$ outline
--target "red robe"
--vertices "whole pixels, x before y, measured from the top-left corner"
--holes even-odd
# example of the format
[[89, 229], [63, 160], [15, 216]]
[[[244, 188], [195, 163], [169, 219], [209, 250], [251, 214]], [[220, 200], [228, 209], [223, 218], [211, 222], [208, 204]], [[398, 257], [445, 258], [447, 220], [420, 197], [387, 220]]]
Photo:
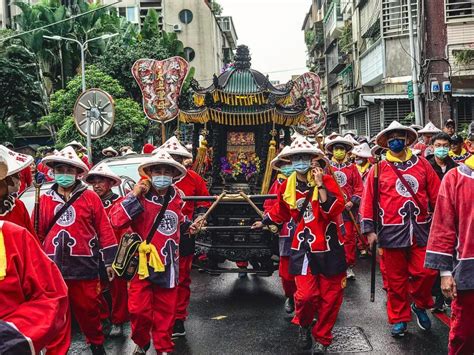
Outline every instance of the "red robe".
[[[0, 281], [0, 353], [9, 352], [19, 354], [29, 354], [33, 348], [36, 353], [52, 343], [59, 333], [65, 329], [70, 333], [65, 316], [69, 311], [68, 291], [59, 271], [53, 262], [46, 256], [32, 236], [23, 228], [12, 223], [1, 221], [0, 226], [6, 252], [6, 260], [7, 264], [6, 277]], [[68, 344], [63, 344], [64, 348], [68, 348]]]
[[45, 181], [50, 182], [50, 181], [54, 181], [54, 177], [53, 170], [48, 167], [42, 163], [40, 162], [37, 167], [38, 172], [42, 173], [45, 177]]
[[112, 265], [117, 249], [117, 241], [101, 201], [98, 195], [81, 182], [79, 182], [73, 191], [71, 196], [83, 190], [82, 195], [77, 199], [47, 233], [47, 229], [54, 215], [65, 202], [57, 192], [57, 183], [40, 198], [39, 228], [38, 237], [43, 243], [43, 248], [47, 255], [58, 265], [65, 280], [89, 280], [98, 278], [100, 256], [106, 267]]
[[[174, 185], [183, 192], [184, 196], [209, 196], [209, 193], [206, 184], [205, 180], [198, 174], [189, 168], [186, 175]], [[209, 201], [186, 201], [183, 208], [182, 213], [190, 220], [192, 220], [194, 212], [200, 214], [204, 213], [211, 204]]]
[[[387, 161], [380, 161], [379, 166], [379, 215], [378, 242], [381, 248], [402, 248], [414, 245], [413, 237], [416, 237], [416, 245], [425, 246], [427, 242], [431, 217], [427, 213], [429, 206], [434, 207], [438, 193], [440, 182], [439, 178], [427, 160], [421, 156], [412, 155], [410, 159], [401, 163], [394, 163], [411, 186], [415, 192], [417, 197], [423, 206], [424, 211], [419, 207], [414, 199], [397, 177]], [[363, 234], [375, 232], [374, 227], [373, 205], [374, 199], [373, 193], [374, 181], [374, 167], [372, 167], [368, 176], [360, 210], [361, 218], [361, 228]]]
[[39, 241], [36, 236], [29, 214], [23, 202], [19, 199], [11, 195], [9, 195], [4, 201], [0, 202], [0, 221], [3, 220], [11, 222], [16, 224], [26, 229]]
[[442, 180], [427, 246], [425, 266], [434, 269], [452, 271], [458, 290], [474, 290], [474, 208], [473, 204], [474, 198], [474, 171], [462, 163], [460, 166], [449, 171]]
[[30, 166], [28, 166], [19, 172], [20, 184], [18, 194], [20, 194], [27, 188], [32, 185], [33, 182], [31, 169]]
[[[165, 271], [156, 273], [153, 269], [149, 268], [150, 275], [148, 280], [160, 287], [167, 288], [173, 288], [177, 285], [179, 270], [179, 253], [178, 248], [180, 240], [180, 227], [184, 220], [184, 216], [182, 212], [184, 203], [181, 198], [181, 192], [177, 188], [173, 188], [170, 200], [162, 221], [158, 227], [151, 242], [155, 246], [161, 260], [165, 267]], [[110, 214], [111, 223], [114, 228], [123, 228], [129, 226], [145, 240], [162, 206], [163, 196], [158, 196], [151, 190], [147, 194], [139, 196], [138, 198], [131, 193], [119, 204], [114, 205], [111, 209]]]

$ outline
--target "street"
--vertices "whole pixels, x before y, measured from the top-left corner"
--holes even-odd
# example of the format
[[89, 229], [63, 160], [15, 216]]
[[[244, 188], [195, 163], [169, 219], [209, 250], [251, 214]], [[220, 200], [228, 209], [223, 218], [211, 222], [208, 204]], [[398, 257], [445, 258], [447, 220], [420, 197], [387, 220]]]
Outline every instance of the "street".
[[[175, 354], [305, 354], [296, 349], [297, 327], [290, 323], [291, 317], [285, 314], [283, 307], [284, 299], [277, 271], [270, 278], [250, 276], [239, 280], [236, 274], [224, 274], [214, 277], [193, 270], [193, 279], [189, 321], [185, 323], [187, 334], [186, 338], [176, 340]], [[411, 354], [445, 354], [448, 342], [448, 327], [430, 314], [433, 324], [431, 332], [424, 332], [417, 327], [416, 322], [410, 322], [407, 335], [402, 339], [395, 339], [390, 336], [390, 328], [386, 320], [384, 292], [381, 288], [381, 276], [377, 275], [377, 291], [375, 303], [369, 302], [370, 260], [359, 260], [355, 270], [357, 279], [353, 281], [348, 281], [344, 300], [335, 330], [335, 339], [327, 353]], [[120, 339], [107, 339], [106, 350], [109, 354], [132, 354], [134, 343], [128, 337]], [[69, 354], [88, 354], [89, 350], [80, 334], [76, 334]], [[127, 326], [127, 336], [131, 333]], [[150, 349], [149, 354], [156, 353]]]

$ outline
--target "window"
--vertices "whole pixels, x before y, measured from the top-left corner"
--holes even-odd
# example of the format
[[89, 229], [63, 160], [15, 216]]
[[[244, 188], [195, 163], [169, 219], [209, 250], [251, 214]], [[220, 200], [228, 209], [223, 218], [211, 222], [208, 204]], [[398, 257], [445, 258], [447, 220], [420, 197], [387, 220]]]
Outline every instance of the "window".
[[185, 9], [181, 11], [180, 10], [179, 17], [180, 21], [184, 24], [188, 24], [192, 22], [193, 18], [193, 14], [190, 10], [186, 9]]
[[382, 0], [382, 36], [385, 38], [408, 35], [409, 31], [408, 20], [408, 1], [411, 1], [412, 20], [414, 33], [417, 31], [417, 22], [416, 24], [418, 10], [417, 6], [418, 0]]
[[195, 57], [195, 52], [192, 48], [188, 47], [185, 47], [184, 50], [184, 55], [185, 59], [189, 62], [193, 61], [193, 60]]
[[137, 23], [138, 21], [137, 11], [136, 7], [127, 7], [126, 10], [126, 19], [131, 22], [133, 23]]
[[474, 2], [471, 0], [445, 0], [445, 12], [446, 22], [464, 22], [469, 20], [472, 21], [474, 13]]

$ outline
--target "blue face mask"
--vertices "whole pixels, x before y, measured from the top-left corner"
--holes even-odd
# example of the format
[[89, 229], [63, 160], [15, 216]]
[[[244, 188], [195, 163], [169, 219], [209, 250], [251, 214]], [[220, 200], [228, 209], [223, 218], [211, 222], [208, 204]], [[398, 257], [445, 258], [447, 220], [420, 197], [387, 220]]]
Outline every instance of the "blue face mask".
[[75, 175], [67, 174], [55, 174], [55, 182], [61, 187], [66, 188], [70, 187], [74, 184], [76, 180], [76, 176]]
[[172, 177], [165, 175], [160, 175], [158, 176], [153, 176], [152, 179], [152, 183], [155, 188], [159, 190], [162, 190], [168, 187], [172, 184]]
[[294, 171], [294, 169], [292, 165], [286, 165], [281, 167], [281, 173], [287, 177], [289, 177]]
[[396, 153], [400, 153], [405, 147], [405, 140], [403, 139], [393, 139], [387, 143], [390, 150]]
[[438, 147], [434, 149], [434, 155], [440, 159], [444, 159], [448, 156], [449, 152], [449, 148], [445, 147]]
[[292, 166], [295, 171], [302, 174], [306, 173], [309, 169], [311, 164], [310, 160], [304, 160], [300, 159], [300, 160], [293, 161]]

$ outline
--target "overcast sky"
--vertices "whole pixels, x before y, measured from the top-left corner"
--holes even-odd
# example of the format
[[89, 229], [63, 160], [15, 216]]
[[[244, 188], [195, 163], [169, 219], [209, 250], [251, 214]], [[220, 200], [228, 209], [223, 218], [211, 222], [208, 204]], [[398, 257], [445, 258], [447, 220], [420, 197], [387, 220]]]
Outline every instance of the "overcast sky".
[[238, 44], [244, 44], [249, 46], [252, 58], [252, 68], [259, 70], [265, 74], [269, 74], [271, 80], [279, 80], [283, 83], [288, 81], [293, 74], [301, 74], [306, 71], [306, 47], [304, 41], [304, 35], [301, 29], [305, 16], [311, 4], [311, 0], [219, 0], [217, 1], [223, 8], [223, 15], [232, 16], [238, 37]]

